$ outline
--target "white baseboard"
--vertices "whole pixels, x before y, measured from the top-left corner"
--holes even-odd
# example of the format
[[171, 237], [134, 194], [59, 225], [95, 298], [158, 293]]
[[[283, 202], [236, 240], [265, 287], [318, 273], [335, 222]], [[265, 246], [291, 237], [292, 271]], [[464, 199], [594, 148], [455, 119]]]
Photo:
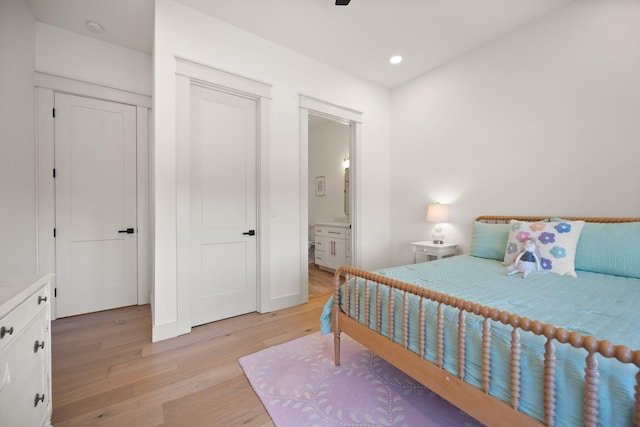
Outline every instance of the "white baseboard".
[[171, 338], [178, 337], [178, 325], [176, 320], [175, 321], [162, 324], [152, 325], [152, 342], [156, 342]]
[[301, 303], [301, 298], [300, 294], [294, 294], [287, 296], [276, 298], [271, 299], [270, 304], [271, 311], [274, 311], [295, 306], [300, 305]]

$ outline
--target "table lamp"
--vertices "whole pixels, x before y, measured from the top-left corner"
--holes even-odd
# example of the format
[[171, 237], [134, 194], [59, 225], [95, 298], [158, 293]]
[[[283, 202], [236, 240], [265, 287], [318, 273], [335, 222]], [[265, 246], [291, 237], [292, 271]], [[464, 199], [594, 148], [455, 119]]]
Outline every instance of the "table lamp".
[[426, 221], [436, 223], [436, 225], [434, 228], [432, 236], [434, 244], [444, 244], [444, 235], [442, 232], [442, 227], [441, 223], [450, 221], [450, 206], [445, 204], [435, 203], [437, 204], [429, 204], [427, 211]]

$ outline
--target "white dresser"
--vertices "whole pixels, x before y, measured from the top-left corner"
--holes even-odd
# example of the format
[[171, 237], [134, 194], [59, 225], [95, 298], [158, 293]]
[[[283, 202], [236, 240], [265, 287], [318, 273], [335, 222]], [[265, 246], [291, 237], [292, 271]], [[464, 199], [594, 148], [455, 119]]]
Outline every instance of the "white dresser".
[[53, 273], [22, 278], [0, 278], [0, 425], [9, 427], [18, 426], [50, 426], [52, 409], [51, 400], [51, 344], [50, 319], [50, 283]]
[[351, 229], [349, 224], [343, 223], [328, 222], [326, 223], [315, 223], [315, 262], [319, 267], [332, 270], [335, 270], [343, 265], [351, 265]]

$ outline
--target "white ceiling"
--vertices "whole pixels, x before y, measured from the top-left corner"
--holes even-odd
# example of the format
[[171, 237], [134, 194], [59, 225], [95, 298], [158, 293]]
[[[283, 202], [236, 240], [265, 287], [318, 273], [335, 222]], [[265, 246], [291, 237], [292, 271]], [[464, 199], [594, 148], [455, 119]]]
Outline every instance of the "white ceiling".
[[[154, 0], [26, 0], [36, 20], [88, 36], [143, 52], [151, 53], [153, 40]], [[91, 33], [85, 26], [85, 22], [90, 20], [97, 22], [104, 27], [104, 32], [100, 34]]]
[[[175, 0], [181, 3], [279, 44], [378, 84], [392, 88], [505, 34], [573, 0], [352, 0], [349, 6], [335, 6], [332, 0]], [[26, 0], [37, 20], [43, 22], [150, 54], [153, 40], [153, 16], [154, 0]], [[86, 20], [93, 20], [104, 26], [105, 30], [102, 34], [91, 34], [85, 27]], [[404, 59], [401, 64], [391, 65], [388, 61], [392, 55], [402, 55]]]

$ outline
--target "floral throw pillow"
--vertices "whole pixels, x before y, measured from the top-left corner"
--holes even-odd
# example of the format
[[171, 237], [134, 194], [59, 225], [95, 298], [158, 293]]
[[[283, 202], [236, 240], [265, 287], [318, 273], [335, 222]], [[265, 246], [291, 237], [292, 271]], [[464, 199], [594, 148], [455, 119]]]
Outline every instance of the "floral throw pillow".
[[577, 244], [585, 221], [530, 222], [511, 220], [508, 240], [504, 260], [504, 265], [511, 265], [517, 256], [523, 249], [525, 240], [534, 239], [541, 258], [541, 266], [542, 270], [562, 275], [577, 277], [574, 265]]

